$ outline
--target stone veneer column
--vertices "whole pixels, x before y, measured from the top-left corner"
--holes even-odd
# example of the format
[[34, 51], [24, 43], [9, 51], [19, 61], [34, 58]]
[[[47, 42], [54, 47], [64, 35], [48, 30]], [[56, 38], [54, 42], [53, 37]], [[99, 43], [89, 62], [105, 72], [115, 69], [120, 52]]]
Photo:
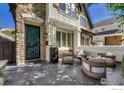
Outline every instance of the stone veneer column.
[[25, 30], [24, 27], [25, 29], [24, 25], [24, 21], [21, 16], [20, 12], [20, 8], [21, 7], [17, 6], [16, 11], [16, 59], [17, 65], [21, 65], [25, 63], [25, 42], [24, 44], [25, 40], [25, 33], [24, 32]]
[[40, 45], [41, 49], [40, 47], [41, 51], [40, 53], [41, 55], [41, 60], [46, 60], [46, 37], [45, 36], [46, 30], [45, 26], [41, 26], [41, 31], [40, 29], [41, 33], [41, 41], [40, 39], [41, 43], [41, 47]]

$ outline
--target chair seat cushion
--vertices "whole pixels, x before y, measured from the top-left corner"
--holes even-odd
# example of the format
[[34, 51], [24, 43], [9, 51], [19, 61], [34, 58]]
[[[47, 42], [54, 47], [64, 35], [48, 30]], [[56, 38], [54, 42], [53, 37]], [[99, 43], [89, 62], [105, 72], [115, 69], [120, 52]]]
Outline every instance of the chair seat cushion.
[[78, 58], [74, 58], [73, 61], [75, 62], [79, 62], [82, 61]]
[[97, 58], [89, 57], [89, 61], [94, 62], [105, 62], [105, 58], [103, 58], [95, 57]]
[[89, 57], [89, 61], [94, 62], [102, 62], [113, 63], [113, 60], [110, 58], [100, 57], [92, 58], [94, 57]]
[[106, 68], [100, 67], [92, 67], [92, 72], [97, 73], [104, 73], [105, 69]]
[[106, 57], [105, 62], [109, 63], [113, 63], [113, 60], [109, 58], [107, 58]]
[[69, 60], [73, 60], [73, 57], [71, 56], [68, 56], [64, 57], [64, 60], [71, 61]]
[[[104, 67], [92, 67], [91, 70], [91, 72], [96, 73], [104, 73], [105, 69]], [[90, 64], [88, 64], [84, 62], [83, 63], [82, 65], [86, 68], [86, 69], [90, 71]]]
[[114, 56], [115, 54], [111, 52], [107, 52], [106, 55], [107, 56]]

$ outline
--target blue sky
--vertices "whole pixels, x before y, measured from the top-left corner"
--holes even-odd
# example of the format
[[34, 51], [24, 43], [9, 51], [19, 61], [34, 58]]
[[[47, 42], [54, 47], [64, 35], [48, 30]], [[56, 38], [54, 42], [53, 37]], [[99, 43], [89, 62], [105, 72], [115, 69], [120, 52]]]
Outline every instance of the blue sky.
[[[99, 4], [95, 4], [90, 7], [89, 7], [88, 11], [89, 9], [89, 14], [91, 18], [92, 23], [94, 23], [103, 19], [105, 19], [113, 16], [112, 12], [108, 10], [107, 10], [105, 6], [107, 5], [103, 3]], [[8, 4], [6, 4], [0, 3], [0, 28], [13, 28], [11, 29], [15, 28], [15, 24], [12, 16], [9, 10], [9, 8]]]
[[94, 4], [88, 8], [89, 14], [92, 21], [92, 23], [94, 23], [101, 20], [112, 17], [113, 16], [114, 16], [112, 11], [111, 11], [106, 8], [106, 4], [104, 3], [100, 3], [98, 4]]
[[8, 4], [6, 4], [0, 3], [0, 28], [13, 28], [11, 29], [15, 28], [15, 26], [13, 18], [9, 10], [9, 8]]

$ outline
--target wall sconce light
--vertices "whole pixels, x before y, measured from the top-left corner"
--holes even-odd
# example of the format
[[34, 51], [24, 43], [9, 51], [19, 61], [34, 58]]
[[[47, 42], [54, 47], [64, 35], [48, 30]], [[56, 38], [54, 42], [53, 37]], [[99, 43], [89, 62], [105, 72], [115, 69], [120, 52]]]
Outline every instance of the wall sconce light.
[[47, 37], [48, 33], [45, 33], [46, 45], [48, 45], [48, 35]]
[[45, 37], [46, 39], [48, 34], [46, 33], [45, 33]]

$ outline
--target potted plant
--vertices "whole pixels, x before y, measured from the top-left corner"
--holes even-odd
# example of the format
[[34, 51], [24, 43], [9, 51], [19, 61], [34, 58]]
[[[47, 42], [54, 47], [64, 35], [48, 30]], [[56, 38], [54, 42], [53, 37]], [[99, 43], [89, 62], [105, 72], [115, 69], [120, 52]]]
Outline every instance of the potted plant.
[[122, 57], [121, 68], [122, 66], [122, 74], [124, 78], [124, 54]]
[[4, 69], [0, 69], [0, 85], [3, 85], [5, 76], [5, 72]]

